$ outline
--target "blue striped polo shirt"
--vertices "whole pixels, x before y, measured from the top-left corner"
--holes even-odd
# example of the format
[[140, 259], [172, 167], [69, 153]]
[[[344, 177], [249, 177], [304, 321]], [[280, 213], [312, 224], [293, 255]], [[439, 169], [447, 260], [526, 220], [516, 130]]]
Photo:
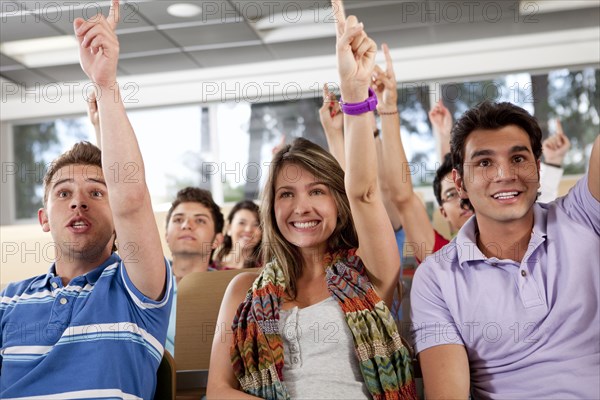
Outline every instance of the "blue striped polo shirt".
[[167, 290], [162, 300], [156, 301], [147, 298], [133, 285], [119, 256], [113, 253], [103, 264], [86, 274], [75, 278], [65, 287], [52, 266], [47, 274], [9, 285], [0, 295], [0, 399], [152, 399], [156, 384], [156, 373], [163, 354], [172, 298], [172, 290], [170, 264], [166, 261]]

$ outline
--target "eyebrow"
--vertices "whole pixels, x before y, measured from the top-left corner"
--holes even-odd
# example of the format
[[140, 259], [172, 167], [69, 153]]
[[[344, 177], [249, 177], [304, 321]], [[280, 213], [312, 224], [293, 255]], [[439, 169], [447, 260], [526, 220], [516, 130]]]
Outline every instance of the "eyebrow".
[[[490, 156], [495, 154], [496, 152], [492, 150], [488, 149], [484, 149], [483, 150], [479, 150], [472, 153], [471, 158], [471, 159], [482, 156]], [[526, 146], [518, 145], [511, 147], [508, 154], [512, 154], [520, 152], [524, 152], [531, 153], [530, 149]]]
[[[279, 192], [281, 190], [290, 190], [292, 191], [296, 189], [292, 186], [282, 186], [275, 189], [275, 193]], [[310, 188], [318, 185], [322, 185], [328, 187], [326, 183], [325, 182], [317, 181], [318, 182], [313, 182], [306, 185], [306, 186]]]
[[[56, 188], [56, 187], [65, 183], [74, 183], [75, 181], [74, 179], [70, 178], [66, 178], [58, 181], [52, 186], [52, 189]], [[104, 180], [97, 179], [91, 178], [86, 178], [86, 182], [92, 182], [100, 184], [106, 186], [106, 184]]]
[[[196, 213], [191, 215], [194, 217], [209, 217], [209, 214], [203, 213]], [[172, 214], [172, 218], [173, 218], [177, 216], [185, 216], [185, 213], [180, 212]]]

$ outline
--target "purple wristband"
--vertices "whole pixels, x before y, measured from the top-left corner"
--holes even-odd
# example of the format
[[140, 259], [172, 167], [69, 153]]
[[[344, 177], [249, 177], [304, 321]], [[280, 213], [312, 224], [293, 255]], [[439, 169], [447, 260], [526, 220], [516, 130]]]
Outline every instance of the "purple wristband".
[[351, 115], [359, 115], [370, 111], [374, 111], [378, 103], [376, 95], [372, 88], [368, 88], [369, 97], [365, 101], [357, 103], [345, 103], [341, 98], [340, 101], [341, 109], [344, 114]]

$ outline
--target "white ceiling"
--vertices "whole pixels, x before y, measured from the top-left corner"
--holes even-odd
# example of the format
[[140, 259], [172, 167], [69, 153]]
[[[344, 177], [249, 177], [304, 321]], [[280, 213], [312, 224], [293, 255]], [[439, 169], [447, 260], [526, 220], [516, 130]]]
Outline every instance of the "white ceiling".
[[[230, 67], [241, 64], [270, 62], [328, 55], [334, 53], [334, 36], [304, 39], [329, 25], [333, 34], [333, 25], [327, 0], [214, 0], [193, 1], [203, 7], [204, 12], [198, 16], [190, 18], [171, 17], [166, 10], [174, 1], [129, 0], [123, 4], [118, 32], [121, 45], [120, 76], [136, 76], [159, 73], [179, 73], [183, 71]], [[391, 0], [378, 1], [345, 0], [347, 10], [364, 22], [370, 35], [378, 42], [387, 42], [392, 49], [399, 49], [459, 42], [475, 39], [507, 38], [540, 33], [554, 33], [584, 28], [600, 28], [600, 9], [598, 0], [572, 2], [563, 0], [564, 7], [554, 7], [548, 11], [544, 11], [544, 1], [522, 3], [523, 11], [519, 13], [519, 2], [506, 0], [440, 1], [421, 0], [413, 1]], [[109, 1], [3, 1], [0, 19], [0, 44], [10, 41], [72, 34], [72, 19], [82, 16], [92, 17], [99, 8], [107, 13]], [[29, 68], [4, 54], [0, 54], [0, 79], [10, 81], [28, 87], [56, 82], [85, 80], [78, 63], [37, 68]], [[291, 40], [271, 44], [266, 32], [256, 28], [259, 18], [269, 27], [275, 27], [278, 20], [285, 27], [299, 30]], [[300, 21], [319, 21], [306, 24]], [[553, 0], [552, 5], [562, 1]]]

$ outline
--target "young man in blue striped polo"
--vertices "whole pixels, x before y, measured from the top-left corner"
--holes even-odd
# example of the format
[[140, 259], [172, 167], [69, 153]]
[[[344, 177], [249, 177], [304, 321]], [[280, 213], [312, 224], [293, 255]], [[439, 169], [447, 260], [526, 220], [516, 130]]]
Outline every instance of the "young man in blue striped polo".
[[[63, 399], [106, 398], [151, 399], [156, 385], [156, 372], [163, 354], [171, 301], [170, 268], [164, 257], [145, 179], [143, 162], [138, 145], [121, 100], [116, 79], [119, 45], [115, 32], [119, 11], [118, 0], [113, 0], [108, 18], [99, 15], [87, 21], [75, 19], [75, 32], [80, 44], [80, 59], [83, 70], [95, 84], [100, 118], [102, 155], [98, 148], [88, 143], [79, 143], [56, 160], [49, 169], [44, 181], [44, 206], [38, 214], [42, 229], [52, 234], [56, 250], [55, 261], [47, 274], [9, 285], [0, 297], [0, 398], [59, 398]], [[119, 255], [112, 251], [118, 237]]]

